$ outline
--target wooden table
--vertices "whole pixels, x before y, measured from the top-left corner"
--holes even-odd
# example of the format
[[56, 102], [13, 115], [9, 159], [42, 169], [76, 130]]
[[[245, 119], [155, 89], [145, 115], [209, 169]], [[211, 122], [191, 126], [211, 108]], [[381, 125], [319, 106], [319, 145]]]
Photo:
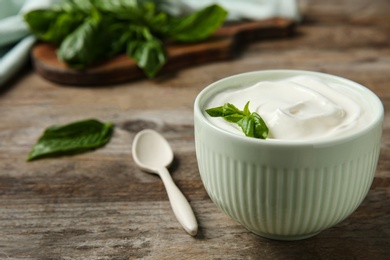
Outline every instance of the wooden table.
[[[103, 87], [89, 87], [61, 86], [45, 80], [28, 68], [0, 92], [0, 258], [7, 259], [266, 259], [390, 259], [390, 119], [388, 111], [390, 107], [390, 2], [385, 0], [334, 0], [328, 1], [312, 0], [308, 2], [306, 19], [297, 27], [295, 36], [290, 38], [267, 40], [251, 44], [237, 59], [193, 67], [153, 80], [143, 80]], [[273, 241], [256, 236], [226, 216], [211, 202], [200, 180], [195, 154], [193, 128], [193, 103], [196, 96], [206, 85], [227, 76], [248, 71], [280, 68], [314, 70], [342, 76], [364, 84], [379, 95], [386, 109], [381, 155], [373, 184], [362, 205], [346, 220], [312, 238], [294, 242]], [[199, 234], [195, 237], [189, 236], [175, 219], [160, 178], [140, 171], [132, 160], [131, 146], [134, 135], [143, 128], [155, 128], [168, 139], [174, 150], [177, 159], [171, 169], [172, 177], [191, 203], [200, 226]], [[45, 127], [87, 118], [95, 118], [116, 123], [115, 132], [110, 143], [102, 149], [76, 156], [26, 162], [26, 156]]]

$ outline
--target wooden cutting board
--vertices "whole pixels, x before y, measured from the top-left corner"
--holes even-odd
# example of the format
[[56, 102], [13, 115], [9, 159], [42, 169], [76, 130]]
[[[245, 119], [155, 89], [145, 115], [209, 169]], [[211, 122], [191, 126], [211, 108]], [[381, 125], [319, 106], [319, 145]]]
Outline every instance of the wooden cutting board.
[[[274, 18], [275, 19], [234, 23], [223, 26], [206, 41], [193, 44], [171, 44], [167, 45], [168, 62], [158, 75], [174, 72], [187, 67], [215, 61], [231, 59], [237, 56], [245, 45], [251, 42], [263, 39], [281, 37], [286, 37], [292, 35], [294, 31], [294, 22], [288, 19]], [[120, 55], [82, 71], [75, 70], [69, 67], [64, 63], [58, 60], [55, 47], [46, 43], [37, 43], [32, 50], [32, 60], [36, 71], [43, 77], [54, 82], [66, 85], [104, 85], [117, 83], [144, 78], [146, 77], [133, 60], [125, 55]]]

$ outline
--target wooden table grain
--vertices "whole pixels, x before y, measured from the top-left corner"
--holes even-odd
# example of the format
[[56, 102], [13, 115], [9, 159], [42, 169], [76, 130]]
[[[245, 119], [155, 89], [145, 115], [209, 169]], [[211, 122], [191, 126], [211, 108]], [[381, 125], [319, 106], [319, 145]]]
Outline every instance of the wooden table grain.
[[[390, 259], [390, 2], [386, 0], [309, 0], [305, 18], [297, 27], [295, 36], [289, 38], [264, 40], [251, 44], [234, 60], [215, 62], [189, 68], [151, 80], [142, 80], [109, 86], [91, 87], [62, 86], [45, 80], [28, 67], [0, 91], [0, 259], [373, 259]], [[312, 238], [293, 242], [273, 241], [256, 236], [226, 216], [212, 203], [203, 186], [199, 174], [195, 155], [193, 125], [193, 103], [196, 96], [205, 86], [219, 79], [238, 73], [266, 69], [301, 69], [331, 73], [359, 82], [377, 93], [385, 107], [385, 119], [380, 159], [371, 189], [360, 207], [344, 221]], [[143, 128], [156, 129], [168, 139], [175, 153], [175, 161], [170, 169], [173, 178], [194, 209], [200, 228], [197, 237], [190, 237], [175, 219], [161, 180], [156, 176], [145, 173], [138, 169], [132, 159], [131, 146], [134, 135]], [[102, 149], [75, 156], [26, 162], [26, 156], [45, 127], [88, 118], [95, 118], [116, 123], [112, 141]]]

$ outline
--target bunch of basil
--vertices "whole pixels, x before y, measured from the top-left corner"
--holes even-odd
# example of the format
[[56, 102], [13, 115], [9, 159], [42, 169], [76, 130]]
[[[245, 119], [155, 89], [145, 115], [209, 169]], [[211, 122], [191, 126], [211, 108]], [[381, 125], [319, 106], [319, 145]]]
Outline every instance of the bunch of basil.
[[26, 13], [25, 19], [29, 26], [32, 33], [42, 40], [59, 46], [57, 56], [71, 67], [81, 70], [91, 65], [124, 52], [132, 58], [148, 77], [153, 78], [167, 61], [167, 56], [164, 43], [167, 39], [182, 42], [194, 42], [201, 41], [207, 38], [222, 25], [225, 20], [227, 13], [223, 8], [217, 5], [212, 5], [196, 12], [183, 17], [172, 16], [165, 10], [167, 3], [161, 0], [115, 0], [111, 1], [101, 0], [85, 0], [81, 1], [69, 0], [48, 10], [36, 10]]

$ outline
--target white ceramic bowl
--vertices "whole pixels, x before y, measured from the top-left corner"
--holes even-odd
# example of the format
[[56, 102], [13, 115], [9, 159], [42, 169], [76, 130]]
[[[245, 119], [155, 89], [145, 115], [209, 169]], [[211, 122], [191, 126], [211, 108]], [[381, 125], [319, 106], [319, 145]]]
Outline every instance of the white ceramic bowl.
[[[240, 74], [220, 80], [208, 86], [197, 96], [194, 106], [194, 118], [196, 153], [200, 175], [205, 188], [213, 202], [225, 213], [251, 231], [263, 237], [280, 240], [296, 240], [309, 237], [335, 225], [350, 215], [362, 202], [371, 186], [379, 156], [384, 112], [382, 103], [376, 95], [368, 89], [357, 83], [340, 77], [315, 72], [288, 70], [270, 70]], [[322, 79], [341, 83], [362, 93], [375, 111], [372, 122], [360, 131], [345, 137], [324, 141], [300, 141], [262, 140], [238, 135], [219, 128], [208, 121], [204, 112], [206, 102], [215, 94], [229, 88], [251, 85], [260, 81], [280, 79], [298, 75], [314, 75]]]

